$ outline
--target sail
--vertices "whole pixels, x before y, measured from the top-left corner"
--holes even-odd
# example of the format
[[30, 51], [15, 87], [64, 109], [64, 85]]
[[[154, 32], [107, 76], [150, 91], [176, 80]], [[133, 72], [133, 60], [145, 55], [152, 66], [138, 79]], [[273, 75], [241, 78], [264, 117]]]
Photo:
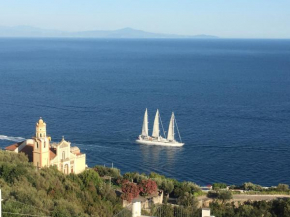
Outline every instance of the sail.
[[142, 136], [144, 136], [148, 137], [148, 117], [147, 108], [145, 111], [143, 123], [142, 130]]
[[159, 137], [159, 111], [158, 108], [155, 116], [153, 128], [152, 137], [157, 137], [155, 138]]
[[167, 140], [171, 141], [174, 140], [174, 122], [175, 116], [174, 118], [174, 114], [173, 112], [170, 120], [169, 127], [168, 131]]

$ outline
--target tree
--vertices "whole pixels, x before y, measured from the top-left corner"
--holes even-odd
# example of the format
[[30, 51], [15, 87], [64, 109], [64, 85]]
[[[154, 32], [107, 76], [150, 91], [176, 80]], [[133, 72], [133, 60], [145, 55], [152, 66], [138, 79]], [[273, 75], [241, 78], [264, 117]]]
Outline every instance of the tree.
[[152, 212], [154, 216], [159, 216], [174, 217], [174, 210], [173, 206], [172, 206], [169, 204], [162, 204], [162, 205], [158, 207], [154, 207], [153, 210], [153, 212]]
[[226, 189], [227, 187], [228, 186], [224, 183], [214, 183], [212, 186], [213, 190], [215, 190]]
[[263, 188], [259, 185], [254, 184], [250, 182], [246, 183], [244, 183], [242, 187], [244, 190], [253, 191], [261, 191], [262, 189]]
[[128, 172], [123, 175], [123, 179], [129, 180], [129, 181], [133, 182], [133, 180], [137, 177], [137, 173], [135, 172], [136, 173]]
[[288, 191], [289, 189], [289, 185], [285, 184], [279, 184], [277, 187], [277, 191]]
[[229, 191], [222, 190], [224, 191], [219, 191], [218, 194], [217, 198], [220, 200], [222, 200], [223, 204], [226, 200], [229, 200], [233, 198], [232, 193]]
[[201, 192], [201, 190], [199, 186], [192, 182], [182, 182], [180, 186], [176, 187], [174, 190], [174, 196], [178, 197], [182, 196], [185, 192], [189, 192], [189, 193], [193, 194], [197, 192]]
[[115, 168], [106, 167], [102, 166], [96, 166], [93, 168], [101, 177], [105, 176], [109, 176], [115, 178], [119, 178], [121, 176], [120, 171], [119, 169]]
[[6, 181], [13, 184], [14, 180], [23, 175], [27, 172], [25, 165], [8, 164], [4, 164], [0, 166], [0, 174], [2, 178]]
[[229, 189], [233, 190], [239, 188], [235, 185], [231, 185], [230, 187], [229, 185]]
[[146, 196], [156, 192], [157, 190], [157, 186], [156, 182], [150, 179], [146, 180], [142, 180], [138, 185], [140, 192], [142, 195]]
[[173, 191], [174, 187], [173, 182], [169, 180], [165, 179], [163, 180], [162, 180], [160, 188], [161, 189], [164, 191], [165, 195], [167, 195], [171, 193]]
[[194, 196], [194, 195], [187, 192], [185, 192], [184, 195], [179, 197], [178, 200], [178, 204], [181, 205], [186, 206], [184, 207], [189, 207], [194, 206], [192, 207], [197, 207], [198, 202]]
[[130, 202], [139, 195], [140, 191], [138, 186], [136, 184], [132, 183], [127, 180], [124, 180], [122, 184], [122, 189], [123, 195], [122, 193], [121, 198], [124, 200], [128, 200], [126, 201]]
[[216, 191], [208, 191], [207, 196], [209, 198], [213, 198], [214, 199], [218, 197], [218, 192]]
[[85, 170], [83, 173], [82, 172], [79, 176], [83, 183], [84, 183], [85, 187], [91, 186], [92, 184], [97, 188], [98, 188], [102, 185], [102, 181], [98, 173], [91, 169], [87, 169], [89, 170]]
[[149, 178], [153, 179], [154, 178], [166, 179], [167, 178], [163, 175], [158, 174], [154, 172], [152, 172], [149, 174]]

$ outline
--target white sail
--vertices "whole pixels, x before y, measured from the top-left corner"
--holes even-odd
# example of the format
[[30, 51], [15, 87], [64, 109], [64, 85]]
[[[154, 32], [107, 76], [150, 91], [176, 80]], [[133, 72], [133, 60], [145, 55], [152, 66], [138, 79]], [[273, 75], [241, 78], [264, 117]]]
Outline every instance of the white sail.
[[155, 116], [153, 128], [152, 137], [156, 137], [155, 138], [159, 137], [159, 130], [160, 132], [159, 127], [159, 111], [158, 108]]
[[174, 114], [173, 112], [170, 120], [168, 132], [167, 139], [169, 141], [173, 141], [174, 139], [174, 122], [175, 116], [174, 118]]
[[143, 124], [142, 129], [142, 136], [148, 137], [148, 117], [147, 108], [146, 108], [144, 116]]

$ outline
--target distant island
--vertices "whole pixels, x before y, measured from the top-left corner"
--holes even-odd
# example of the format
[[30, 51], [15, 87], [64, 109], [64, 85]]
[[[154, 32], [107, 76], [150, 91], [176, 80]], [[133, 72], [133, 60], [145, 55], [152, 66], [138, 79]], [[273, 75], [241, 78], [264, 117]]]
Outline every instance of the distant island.
[[188, 38], [215, 39], [220, 37], [210, 35], [206, 35], [202, 34], [198, 35], [185, 35], [169, 34], [155, 33], [138, 30], [131, 28], [126, 28], [115, 30], [103, 30], [81, 31], [74, 32], [55, 30], [49, 29], [45, 29], [29, 26], [13, 26], [15, 27], [0, 26], [0, 37], [58, 37], [81, 38]]

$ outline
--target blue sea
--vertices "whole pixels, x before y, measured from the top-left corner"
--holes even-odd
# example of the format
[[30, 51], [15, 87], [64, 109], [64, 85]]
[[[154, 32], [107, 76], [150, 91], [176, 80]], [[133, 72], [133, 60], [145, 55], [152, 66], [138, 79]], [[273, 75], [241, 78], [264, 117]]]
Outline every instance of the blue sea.
[[[1, 38], [0, 43], [0, 148], [34, 135], [36, 123], [41, 116], [47, 124], [47, 130], [53, 141], [58, 142], [63, 136], [87, 155], [87, 166], [102, 165], [118, 167], [122, 173], [133, 171], [148, 173], [155, 172], [181, 180], [192, 181], [202, 185], [218, 182], [224, 182], [228, 184], [239, 184], [249, 181], [266, 186], [276, 185], [280, 183], [290, 184], [290, 40], [212, 39], [136, 39], [132, 40], [122, 39], [9, 39]], [[139, 145], [134, 142], [141, 131], [144, 112], [147, 107], [149, 118], [149, 132], [151, 133], [155, 113], [158, 108], [167, 132], [171, 112], [174, 111], [184, 145], [180, 148]]]

